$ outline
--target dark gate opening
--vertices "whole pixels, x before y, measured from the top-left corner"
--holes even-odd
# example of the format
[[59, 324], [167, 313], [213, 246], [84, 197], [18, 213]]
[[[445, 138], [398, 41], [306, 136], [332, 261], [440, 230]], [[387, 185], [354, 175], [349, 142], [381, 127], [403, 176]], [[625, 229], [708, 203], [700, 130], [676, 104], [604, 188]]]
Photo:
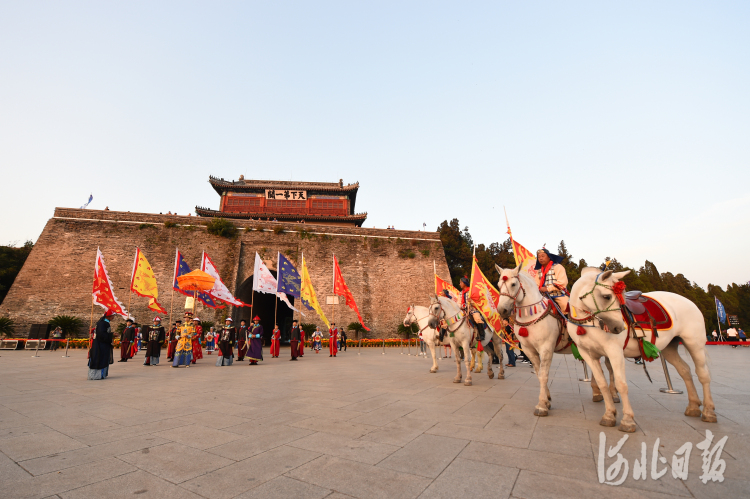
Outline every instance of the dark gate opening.
[[[294, 312], [282, 301], [272, 294], [256, 292], [252, 292], [254, 275], [247, 278], [239, 287], [236, 297], [245, 303], [249, 304], [253, 303], [253, 307], [235, 307], [232, 318], [236, 326], [240, 326], [240, 321], [244, 319], [250, 328], [253, 316], [258, 316], [264, 331], [264, 345], [270, 346], [272, 332], [274, 328], [274, 316], [276, 312], [276, 321], [281, 331], [281, 344], [289, 344], [290, 334]], [[287, 295], [290, 302], [294, 306], [294, 297]], [[270, 271], [276, 278], [276, 271]]]

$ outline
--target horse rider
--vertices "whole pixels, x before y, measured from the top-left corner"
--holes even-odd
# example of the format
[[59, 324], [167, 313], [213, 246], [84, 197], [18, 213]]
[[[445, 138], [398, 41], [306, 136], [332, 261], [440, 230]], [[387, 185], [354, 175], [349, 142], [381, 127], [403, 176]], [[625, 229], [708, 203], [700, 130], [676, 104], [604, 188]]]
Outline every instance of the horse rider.
[[470, 283], [468, 277], [465, 276], [460, 279], [459, 285], [461, 290], [460, 293], [460, 305], [465, 314], [468, 316], [470, 323], [478, 332], [478, 339], [481, 343], [484, 341], [485, 330], [487, 326], [481, 318], [481, 317], [474, 307], [469, 307], [470, 292]]
[[545, 247], [537, 251], [537, 261], [534, 269], [537, 270], [537, 281], [541, 294], [551, 299], [560, 313], [563, 317], [567, 316], [569, 297], [567, 289], [568, 280], [565, 268], [561, 263], [564, 257], [550, 253]]

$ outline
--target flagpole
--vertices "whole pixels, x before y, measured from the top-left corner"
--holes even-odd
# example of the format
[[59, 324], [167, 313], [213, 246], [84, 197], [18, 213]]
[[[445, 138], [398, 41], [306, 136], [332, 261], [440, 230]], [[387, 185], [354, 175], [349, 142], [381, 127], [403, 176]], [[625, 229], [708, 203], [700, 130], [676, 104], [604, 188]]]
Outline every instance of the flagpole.
[[[170, 310], [169, 317], [169, 326], [171, 329], [172, 320], [171, 322], [173, 312], [174, 290], [174, 282], [176, 279], [173, 272], [173, 276], [171, 288], [172, 289], [171, 296]], [[174, 267], [176, 267], [177, 263], [177, 252], [176, 250], [175, 257], [175, 263]]]
[[511, 241], [511, 248], [514, 256], [514, 260], [517, 267], [519, 265], [518, 261], [518, 257], [516, 254], [515, 249], [515, 245], [513, 239], [512, 233], [510, 228], [506, 209], [504, 205], [504, 211], [506, 222], [507, 232]]
[[331, 319], [332, 324], [335, 324], [335, 297], [336, 299], [335, 290], [335, 253], [332, 252], [332, 321]]

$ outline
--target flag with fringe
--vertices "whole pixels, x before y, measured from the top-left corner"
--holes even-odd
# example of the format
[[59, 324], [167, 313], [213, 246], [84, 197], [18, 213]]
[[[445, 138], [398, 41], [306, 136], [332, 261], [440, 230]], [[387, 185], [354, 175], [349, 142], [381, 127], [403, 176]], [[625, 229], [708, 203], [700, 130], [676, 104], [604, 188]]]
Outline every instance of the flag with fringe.
[[314, 310], [330, 330], [331, 326], [322, 309], [322, 308], [318, 302], [315, 291], [313, 287], [307, 267], [305, 262], [304, 255], [302, 255], [301, 276], [301, 295], [302, 303], [310, 310]]
[[484, 275], [478, 265], [475, 255], [473, 258], [469, 290], [469, 296], [473, 307], [480, 313], [484, 320], [497, 335], [505, 342], [513, 344], [503, 325], [501, 316], [497, 310], [497, 303], [500, 296], [499, 292]]
[[101, 251], [97, 247], [97, 258], [96, 256], [94, 279], [92, 293], [94, 303], [106, 310], [111, 309], [116, 314], [128, 319], [129, 314], [122, 303], [114, 295], [112, 283], [108, 275]]
[[446, 281], [435, 275], [435, 294], [439, 296], [445, 296], [446, 290], [450, 299], [457, 303], [460, 303], [460, 293], [451, 283]]
[[335, 255], [333, 256], [334, 270], [334, 294], [345, 297], [346, 305], [356, 313], [360, 323], [366, 331], [370, 331], [370, 329], [365, 326], [353, 296], [350, 290], [346, 284], [343, 277]]
[[130, 290], [140, 296], [149, 299], [148, 309], [164, 314], [168, 313], [158, 302], [158, 292], [156, 279], [153, 271], [145, 256], [137, 246], [136, 251], [132, 275], [131, 276]]
[[206, 252], [204, 251], [202, 255], [201, 270], [214, 277], [215, 281], [212, 289], [206, 292], [214, 298], [233, 305], [236, 306], [249, 306], [240, 300], [235, 298], [223, 282], [216, 267]]

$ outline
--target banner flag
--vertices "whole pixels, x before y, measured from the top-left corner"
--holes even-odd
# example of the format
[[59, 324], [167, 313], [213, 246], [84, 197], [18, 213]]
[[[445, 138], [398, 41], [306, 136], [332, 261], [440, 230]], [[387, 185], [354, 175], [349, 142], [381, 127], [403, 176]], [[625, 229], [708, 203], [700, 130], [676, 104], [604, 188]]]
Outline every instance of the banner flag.
[[[189, 297], [193, 297], [193, 292], [180, 289], [178, 284], [177, 277], [184, 275], [192, 271], [183, 258], [178, 249], [176, 251], [174, 275], [173, 276], [173, 289]], [[204, 292], [197, 292], [195, 296], [205, 304], [208, 308], [217, 309], [225, 308], [224, 305], [217, 304], [209, 294]]]
[[353, 296], [345, 282], [337, 260], [334, 254], [333, 258], [334, 264], [334, 294], [345, 297], [346, 305], [356, 313], [360, 323], [366, 331], [370, 331], [370, 329], [365, 326]]
[[277, 274], [278, 278], [278, 284], [277, 291], [285, 293], [296, 298], [300, 298], [301, 284], [301, 280], [299, 272], [289, 260], [282, 254], [278, 252], [278, 270]]
[[439, 296], [445, 296], [445, 291], [447, 291], [449, 295], [450, 299], [457, 303], [460, 303], [460, 292], [450, 283], [446, 281], [435, 275], [435, 294]]
[[305, 313], [300, 310], [296, 308], [290, 303], [286, 294], [282, 292], [277, 292], [276, 294], [279, 299], [283, 302], [292, 310], [298, 312], [303, 316], [305, 316]]
[[228, 289], [221, 278], [214, 264], [206, 252], [204, 251], [202, 255], [201, 270], [214, 277], [215, 281], [212, 289], [207, 292], [212, 297], [235, 306], [249, 306], [240, 300], [236, 299]]
[[503, 326], [501, 317], [497, 310], [496, 305], [499, 300], [500, 295], [498, 290], [486, 279], [478, 265], [475, 255], [473, 258], [471, 275], [469, 296], [473, 306], [482, 316], [485, 322], [504, 342], [514, 345]]
[[131, 276], [130, 291], [134, 292], [139, 296], [149, 299], [148, 309], [164, 314], [167, 314], [166, 310], [158, 303], [158, 292], [156, 279], [152, 269], [144, 254], [136, 246], [136, 252], [132, 275]]
[[318, 302], [303, 255], [302, 254], [301, 277], [301, 294], [302, 303], [310, 310], [314, 310], [330, 330], [330, 324]]
[[95, 304], [101, 306], [105, 311], [109, 309], [113, 310], [117, 314], [127, 319], [130, 315], [122, 303], [115, 296], [113, 290], [113, 286], [106, 269], [101, 251], [97, 247], [97, 258], [96, 256], [94, 279], [92, 293], [93, 299]]
[[715, 300], [718, 318], [720, 322], [726, 324], [726, 317], [727, 319], [725, 308], [721, 301], [716, 298], [715, 296]]
[[81, 205], [80, 209], [86, 209], [90, 203], [91, 203], [93, 199], [93, 195], [90, 195], [87, 202], [82, 206]]
[[522, 265], [521, 272], [525, 272], [536, 280], [537, 276], [537, 272], [534, 268], [536, 263], [536, 255], [514, 240], [508, 221], [506, 212], [506, 218], [507, 234], [508, 234], [512, 244], [512, 248], [516, 266]]
[[254, 266], [253, 281], [253, 290], [264, 293], [276, 294], [277, 290], [277, 281], [263, 262], [256, 251]]

